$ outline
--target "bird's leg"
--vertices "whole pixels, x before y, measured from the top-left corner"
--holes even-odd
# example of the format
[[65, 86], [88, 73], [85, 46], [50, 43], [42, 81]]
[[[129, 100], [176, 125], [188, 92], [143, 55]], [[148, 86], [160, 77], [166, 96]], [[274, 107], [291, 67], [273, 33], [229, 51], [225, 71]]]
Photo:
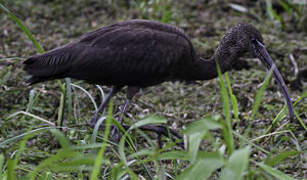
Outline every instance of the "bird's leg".
[[98, 118], [98, 114], [103, 111], [103, 110], [108, 104], [112, 96], [116, 94], [118, 92], [119, 92], [122, 87], [118, 86], [113, 86], [115, 87], [112, 87], [109, 93], [106, 98], [100, 105], [98, 109], [95, 113], [90, 122], [90, 126], [93, 128], [94, 128], [97, 122]]
[[[154, 132], [159, 135], [158, 136], [159, 146], [162, 147], [162, 142], [161, 138], [162, 136], [169, 137], [173, 140], [171, 141], [176, 141], [176, 139], [182, 139], [182, 137], [180, 134], [173, 130], [169, 129], [166, 127], [162, 125], [145, 125], [138, 128], [142, 130]], [[131, 127], [128, 125], [124, 125], [123, 122], [123, 118], [128, 108], [128, 107], [131, 103], [132, 98], [139, 92], [140, 88], [138, 87], [128, 87], [127, 92], [127, 98], [123, 107], [122, 110], [121, 114], [118, 120], [118, 121], [124, 128], [125, 129], [127, 130]], [[114, 126], [112, 130], [111, 134], [115, 142], [119, 142], [121, 137], [120, 131], [119, 130], [117, 126]], [[176, 144], [180, 146], [180, 147], [184, 148], [182, 142], [181, 142]]]
[[[120, 116], [118, 121], [122, 126], [123, 124], [123, 118], [127, 110], [129, 105], [130, 105], [132, 99], [135, 95], [136, 94], [139, 92], [140, 88], [138, 87], [128, 87], [127, 90], [127, 98], [124, 105]], [[112, 130], [112, 136], [116, 142], [119, 142], [121, 137], [120, 132], [117, 126], [115, 126]]]
[[[112, 137], [113, 138], [115, 142], [119, 142], [121, 137], [121, 135], [118, 127], [116, 126], [114, 126], [111, 133]], [[118, 121], [122, 126], [123, 122], [123, 117], [126, 112], [127, 108], [129, 105], [131, 101], [130, 99], [126, 99], [125, 103], [119, 118]]]
[[158, 144], [160, 149], [163, 147], [162, 142], [162, 136], [159, 132], [157, 135], [158, 135]]

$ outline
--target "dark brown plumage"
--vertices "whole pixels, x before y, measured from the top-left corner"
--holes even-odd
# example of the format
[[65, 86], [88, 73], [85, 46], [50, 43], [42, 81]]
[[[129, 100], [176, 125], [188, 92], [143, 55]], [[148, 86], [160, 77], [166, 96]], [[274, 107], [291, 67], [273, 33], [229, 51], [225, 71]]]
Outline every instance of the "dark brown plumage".
[[[160, 83], [167, 80], [184, 78], [189, 70], [189, 68], [182, 68], [182, 65], [193, 67], [194, 60], [196, 60], [194, 50], [186, 34], [180, 29], [173, 26], [155, 22], [136, 20], [116, 24], [101, 28], [85, 35], [79, 40], [41, 55], [33, 56], [24, 62], [26, 65], [24, 69], [34, 77], [26, 81], [31, 84], [57, 78], [68, 77], [86, 80], [91, 83], [109, 85], [126, 86], [124, 85], [144, 87]], [[178, 72], [178, 68], [183, 69]]]
[[[263, 46], [263, 40], [261, 35], [258, 30], [251, 25], [247, 24], [240, 24], [232, 28], [223, 38], [214, 55], [209, 59], [203, 59], [196, 53], [192, 44], [188, 36], [180, 29], [171, 25], [145, 20], [130, 20], [103, 27], [93, 32], [87, 33], [78, 40], [44, 54], [32, 56], [24, 62], [24, 70], [33, 76], [27, 82], [31, 84], [53, 79], [68, 77], [84, 80], [95, 84], [110, 85], [114, 86], [107, 99], [99, 108], [100, 112], [105, 107], [111, 97], [123, 87], [128, 86], [127, 100], [123, 112], [130, 103], [130, 100], [140, 88], [154, 85], [167, 81], [184, 80], [182, 81], [199, 80], [207, 80], [217, 77], [216, 58], [219, 62], [222, 72], [229, 70], [237, 59], [246, 52], [251, 52], [263, 62], [268, 69], [274, 66], [274, 73], [283, 91], [288, 102], [291, 118], [293, 118], [293, 109], [290, 96], [280, 74]], [[97, 114], [92, 121], [92, 125], [96, 124]]]

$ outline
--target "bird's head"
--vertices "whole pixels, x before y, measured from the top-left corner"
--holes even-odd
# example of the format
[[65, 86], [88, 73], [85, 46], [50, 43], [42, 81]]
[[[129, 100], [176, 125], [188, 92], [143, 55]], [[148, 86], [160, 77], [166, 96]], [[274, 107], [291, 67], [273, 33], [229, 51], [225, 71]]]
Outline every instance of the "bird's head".
[[254, 48], [257, 43], [258, 42], [264, 45], [262, 36], [260, 32], [253, 26], [249, 24], [237, 24], [239, 25], [235, 26], [228, 31], [223, 38], [220, 45], [219, 44], [219, 49], [222, 51], [220, 52], [238, 55], [239, 52], [239, 56], [240, 55], [247, 52], [251, 52], [254, 53]]
[[271, 58], [264, 45], [262, 36], [260, 32], [253, 26], [249, 24], [240, 24], [230, 29], [223, 38], [219, 47], [218, 48], [218, 53], [219, 57], [229, 57], [234, 60], [244, 53], [250, 52], [263, 63], [268, 70], [272, 70], [275, 77], [279, 85], [283, 92], [287, 102], [289, 109], [290, 118], [294, 120], [294, 112], [292, 103], [291, 98], [284, 81], [280, 73], [275, 64]]

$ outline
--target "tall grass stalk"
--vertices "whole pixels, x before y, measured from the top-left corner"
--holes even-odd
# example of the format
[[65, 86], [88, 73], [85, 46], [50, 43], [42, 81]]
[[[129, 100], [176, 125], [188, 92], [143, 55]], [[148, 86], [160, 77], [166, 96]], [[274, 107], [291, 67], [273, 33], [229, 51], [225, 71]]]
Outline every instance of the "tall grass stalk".
[[[10, 179], [14, 180], [12, 179], [17, 179], [17, 177], [15, 171], [15, 170], [17, 166], [19, 160], [20, 162], [22, 152], [23, 152], [26, 146], [27, 141], [29, 140], [32, 134], [31, 133], [27, 133], [23, 140], [19, 143], [19, 148], [17, 152], [16, 157], [15, 156], [14, 160], [9, 159], [8, 161], [7, 174], [7, 178], [10, 180]], [[31, 131], [31, 127], [28, 131], [29, 132]]]
[[291, 177], [276, 169], [263, 163], [258, 163], [254, 161], [252, 161], [265, 171], [270, 174], [274, 177], [280, 180], [293, 180], [295, 179]]
[[5, 173], [2, 171], [4, 164], [4, 157], [1, 153], [0, 156], [0, 179], [4, 179], [5, 174], [4, 176]]
[[60, 126], [64, 125], [63, 124], [64, 109], [65, 101], [65, 91], [64, 89], [64, 93], [61, 93], [60, 102], [59, 110], [58, 113], [58, 117], [57, 124]]
[[102, 163], [104, 157], [104, 153], [107, 145], [107, 142], [109, 135], [112, 122], [113, 108], [113, 102], [111, 99], [108, 111], [108, 115], [106, 121], [106, 125], [105, 132], [104, 136], [105, 140], [102, 145], [101, 148], [98, 153], [96, 157], [95, 163], [91, 174], [91, 180], [96, 180], [100, 179], [98, 178], [99, 176]]
[[233, 93], [231, 85], [231, 80], [230, 80], [228, 72], [226, 72], [225, 75], [226, 82], [228, 87], [229, 96], [231, 97], [232, 105], [234, 113], [235, 118], [238, 120], [239, 120], [239, 110], [236, 96]]
[[[69, 121], [72, 121], [73, 120], [72, 103], [72, 95], [71, 80], [70, 78], [65, 78], [66, 89], [65, 94], [66, 92], [65, 96], [66, 94], [67, 111], [67, 117]], [[76, 121], [73, 122], [76, 123]]]
[[93, 105], [95, 109], [96, 112], [98, 109], [98, 107], [95, 101], [93, 96], [86, 90], [82, 87], [73, 83], [71, 83], [72, 86], [77, 88], [84, 92], [89, 98]]
[[8, 9], [3, 5], [0, 2], [0, 8], [6, 12], [9, 16], [22, 30], [28, 37], [33, 43], [40, 53], [44, 53], [44, 51], [40, 44], [39, 43], [34, 37], [30, 31], [20, 19], [16, 16]]
[[223, 110], [225, 117], [225, 122], [226, 126], [223, 126], [223, 134], [225, 141], [227, 145], [228, 150], [228, 154], [230, 155], [233, 153], [234, 149], [234, 143], [232, 131], [232, 130], [231, 111], [229, 98], [225, 83], [223, 77], [220, 67], [219, 62], [220, 61], [216, 58], [215, 60], [218, 73], [219, 83], [221, 88], [221, 92], [223, 105]]
[[250, 119], [254, 119], [256, 114], [257, 114], [260, 106], [260, 104], [262, 100], [263, 95], [265, 90], [268, 86], [271, 79], [272, 78], [273, 68], [276, 68], [273, 66], [270, 70], [266, 77], [265, 78], [264, 82], [263, 82], [261, 87], [257, 93], [255, 99], [251, 115]]

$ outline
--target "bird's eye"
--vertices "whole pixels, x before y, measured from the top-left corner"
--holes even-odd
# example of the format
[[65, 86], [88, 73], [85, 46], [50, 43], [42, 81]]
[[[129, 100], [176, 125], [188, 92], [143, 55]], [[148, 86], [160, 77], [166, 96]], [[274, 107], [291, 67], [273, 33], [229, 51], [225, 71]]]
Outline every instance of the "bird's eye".
[[256, 43], [258, 41], [256, 39], [252, 37], [251, 40], [252, 43]]
[[264, 43], [262, 39], [263, 38], [259, 38], [251, 37], [251, 42], [254, 44], [259, 44], [259, 43], [263, 45], [264, 45]]

